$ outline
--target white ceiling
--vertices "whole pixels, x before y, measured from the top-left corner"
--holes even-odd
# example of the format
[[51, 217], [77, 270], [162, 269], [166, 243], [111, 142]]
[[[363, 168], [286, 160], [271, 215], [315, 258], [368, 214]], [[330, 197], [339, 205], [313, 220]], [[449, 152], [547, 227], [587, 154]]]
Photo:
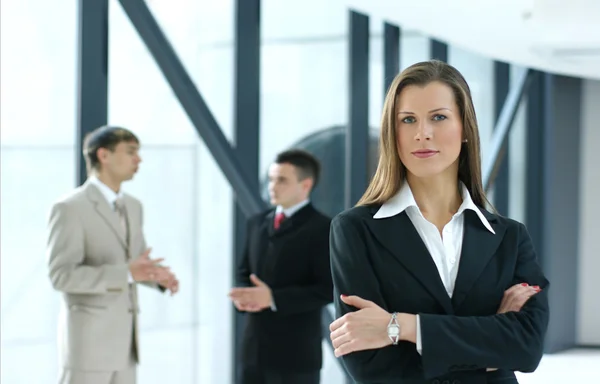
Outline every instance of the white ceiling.
[[418, 0], [345, 0], [349, 7], [372, 16], [380, 17], [405, 29], [416, 30], [426, 35], [456, 46], [477, 52], [488, 57], [554, 73], [587, 78], [600, 79], [600, 0]]

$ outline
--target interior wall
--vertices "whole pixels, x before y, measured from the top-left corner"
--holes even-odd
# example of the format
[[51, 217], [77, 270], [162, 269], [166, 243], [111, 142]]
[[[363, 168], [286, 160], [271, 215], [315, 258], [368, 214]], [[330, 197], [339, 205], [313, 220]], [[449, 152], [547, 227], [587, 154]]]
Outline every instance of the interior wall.
[[600, 150], [600, 126], [597, 113], [600, 102], [600, 81], [594, 80], [585, 80], [582, 87], [581, 146], [580, 227], [578, 299], [578, 315], [577, 340], [579, 344], [600, 346], [600, 298], [598, 300], [596, 283], [600, 272], [600, 169]]

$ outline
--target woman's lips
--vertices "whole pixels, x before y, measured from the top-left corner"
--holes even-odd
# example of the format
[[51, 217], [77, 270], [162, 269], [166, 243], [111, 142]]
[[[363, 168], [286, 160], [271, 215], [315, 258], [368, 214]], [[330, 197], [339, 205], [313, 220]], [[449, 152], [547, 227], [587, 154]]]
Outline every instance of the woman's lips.
[[413, 155], [419, 158], [428, 158], [433, 156], [439, 153], [439, 151], [432, 150], [426, 149], [422, 149], [424, 150], [420, 150], [412, 152]]

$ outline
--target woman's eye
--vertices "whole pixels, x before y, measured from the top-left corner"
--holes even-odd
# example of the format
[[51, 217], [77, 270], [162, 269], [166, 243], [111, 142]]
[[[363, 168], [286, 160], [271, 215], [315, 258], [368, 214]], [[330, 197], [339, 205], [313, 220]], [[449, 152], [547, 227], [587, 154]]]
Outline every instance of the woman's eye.
[[434, 121], [441, 121], [446, 119], [446, 116], [445, 115], [437, 114], [438, 115], [434, 115], [433, 118]]
[[407, 123], [407, 124], [415, 122], [415, 121], [414, 117], [409, 117], [411, 116], [407, 117], [406, 117], [403, 119], [402, 120], [403, 123]]

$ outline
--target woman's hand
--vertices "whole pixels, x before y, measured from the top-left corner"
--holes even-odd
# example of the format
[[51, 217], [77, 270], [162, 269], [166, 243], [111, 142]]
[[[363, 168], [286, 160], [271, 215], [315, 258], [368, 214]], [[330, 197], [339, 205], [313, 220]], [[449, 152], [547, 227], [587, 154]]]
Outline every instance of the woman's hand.
[[392, 315], [371, 301], [365, 300], [357, 296], [348, 296], [342, 295], [341, 298], [344, 303], [359, 309], [358, 311], [348, 313], [331, 323], [330, 328], [331, 334], [330, 334], [334, 349], [335, 356], [338, 357], [357, 351], [380, 348], [392, 344], [387, 332], [387, 327]]
[[497, 312], [498, 314], [510, 312], [519, 312], [525, 303], [534, 295], [541, 291], [540, 286], [530, 286], [526, 283], [520, 283], [522, 284], [517, 284], [511, 287], [505, 291], [504, 295], [499, 308]]
[[[348, 313], [336, 320], [330, 325], [331, 337], [336, 358], [353, 352], [365, 350], [381, 348], [392, 344], [387, 332], [387, 327], [391, 318], [391, 314], [384, 310], [373, 302], [363, 299], [357, 296], [348, 296], [342, 295], [341, 300], [348, 305], [358, 308], [359, 310], [355, 312]], [[407, 314], [398, 314], [397, 320], [400, 326], [401, 333], [400, 338], [402, 340], [414, 341], [416, 334], [416, 316]]]

